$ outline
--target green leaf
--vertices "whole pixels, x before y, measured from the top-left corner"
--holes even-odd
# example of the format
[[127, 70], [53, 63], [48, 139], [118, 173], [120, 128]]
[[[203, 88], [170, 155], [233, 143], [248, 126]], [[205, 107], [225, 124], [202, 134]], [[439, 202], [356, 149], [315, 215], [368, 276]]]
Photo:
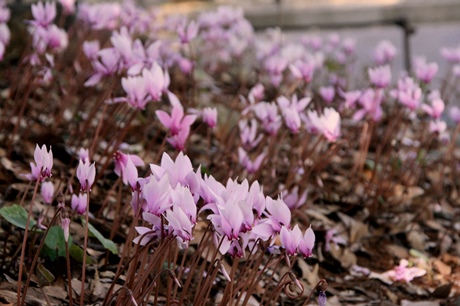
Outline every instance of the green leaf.
[[[69, 253], [71, 257], [80, 262], [83, 262], [83, 256], [84, 252], [82, 248], [74, 244], [72, 244], [69, 249]], [[91, 257], [87, 256], [86, 261], [87, 264], [94, 264], [97, 262]]]
[[[52, 226], [49, 230], [44, 242], [45, 246], [43, 249], [43, 254], [48, 257], [53, 261], [58, 257], [66, 257], [65, 244], [65, 239], [63, 230], [61, 226]], [[72, 243], [72, 238], [73, 237], [69, 236], [69, 245], [73, 244]]]
[[[88, 227], [89, 231], [93, 236], [99, 240], [104, 247], [106, 249], [110, 251], [114, 254], [118, 254], [118, 250], [114, 242], [109, 239], [104, 238], [102, 234], [92, 225], [89, 223], [88, 222]], [[86, 223], [85, 221], [86, 220], [82, 219], [82, 224], [84, 228]]]
[[[10, 223], [20, 228], [25, 229], [26, 227], [28, 213], [27, 212], [23, 207], [16, 204], [14, 204], [14, 205], [6, 207], [1, 208], [0, 211], [0, 215]], [[29, 229], [33, 228], [36, 224], [37, 224], [35, 220], [31, 218], [30, 220]]]
[[54, 282], [55, 278], [53, 274], [40, 263], [39, 262], [36, 268], [37, 280], [39, 287], [49, 286], [50, 285]]

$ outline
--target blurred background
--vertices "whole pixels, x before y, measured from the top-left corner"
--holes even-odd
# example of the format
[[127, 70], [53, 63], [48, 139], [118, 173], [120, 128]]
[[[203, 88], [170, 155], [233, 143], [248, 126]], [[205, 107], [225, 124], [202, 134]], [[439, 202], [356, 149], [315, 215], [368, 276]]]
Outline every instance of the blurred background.
[[286, 35], [286, 39], [293, 40], [299, 39], [306, 34], [327, 37], [334, 33], [338, 34], [342, 37], [348, 37], [356, 40], [356, 52], [362, 63], [370, 63], [373, 49], [379, 41], [385, 39], [390, 41], [397, 47], [399, 51], [395, 64], [397, 69], [409, 67], [414, 56], [424, 55], [430, 61], [435, 61], [439, 63], [441, 77], [446, 66], [440, 54], [440, 48], [445, 47], [454, 47], [460, 44], [460, 0], [249, 0], [161, 1], [142, 0], [141, 4], [148, 6], [154, 3], [159, 4], [166, 13], [184, 13], [194, 15], [203, 10], [211, 9], [219, 5], [229, 5], [242, 7], [246, 16], [257, 30], [261, 31], [269, 27], [280, 27]]

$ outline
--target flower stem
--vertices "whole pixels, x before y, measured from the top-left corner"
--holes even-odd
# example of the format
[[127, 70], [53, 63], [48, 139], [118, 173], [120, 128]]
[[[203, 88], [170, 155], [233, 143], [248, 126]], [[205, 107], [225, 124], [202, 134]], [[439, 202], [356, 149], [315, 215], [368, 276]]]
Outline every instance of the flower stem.
[[[19, 270], [18, 280], [17, 295], [17, 305], [22, 305], [21, 302], [21, 286], [22, 274], [24, 265], [25, 249], [26, 247], [29, 228], [30, 218], [31, 220], [32, 210], [33, 206], [35, 197], [37, 193], [40, 181], [37, 178], [37, 180], [31, 202], [29, 207], [27, 219], [26, 223], [24, 236], [21, 251], [21, 253], [19, 265], [20, 265]], [[40, 170], [40, 175], [38, 176], [41, 176], [41, 172]]]

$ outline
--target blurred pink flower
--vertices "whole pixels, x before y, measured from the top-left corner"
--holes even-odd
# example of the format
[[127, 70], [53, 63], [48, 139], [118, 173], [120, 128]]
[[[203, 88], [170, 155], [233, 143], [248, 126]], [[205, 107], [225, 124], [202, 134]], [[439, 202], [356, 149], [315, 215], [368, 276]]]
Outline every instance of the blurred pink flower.
[[438, 71], [438, 64], [434, 62], [428, 63], [425, 57], [416, 57], [414, 61], [414, 69], [416, 77], [421, 81], [425, 83], [430, 83], [434, 76]]
[[381, 65], [387, 64], [391, 62], [393, 60], [397, 53], [396, 48], [391, 42], [387, 40], [382, 40], [377, 46], [374, 51], [373, 57], [376, 64]]
[[217, 108], [205, 107], [202, 112], [202, 116], [203, 122], [205, 122], [210, 128], [214, 128], [217, 124]]
[[407, 267], [409, 266], [409, 262], [405, 259], [401, 259], [398, 267], [397, 265], [393, 270], [386, 271], [388, 272], [383, 273], [383, 275], [387, 276], [394, 281], [401, 281], [408, 282], [412, 281], [415, 277], [420, 277], [426, 274], [426, 270], [424, 269], [419, 268], [415, 267]]
[[31, 7], [32, 14], [34, 18], [34, 20], [29, 22], [34, 26], [37, 27], [48, 27], [53, 21], [56, 16], [56, 6], [55, 2], [50, 2], [42, 3], [44, 2], [39, 2], [36, 4], [32, 4]]
[[422, 108], [425, 112], [427, 114], [432, 118], [435, 119], [440, 119], [443, 111], [444, 111], [445, 105], [442, 99], [438, 98], [437, 98], [430, 100], [431, 104], [432, 105], [424, 104], [423, 103]]
[[369, 78], [372, 84], [376, 86], [378, 88], [384, 88], [388, 86], [390, 84], [391, 80], [391, 69], [389, 65], [384, 65], [386, 66], [380, 66], [373, 68], [369, 68], [368, 71]]
[[460, 122], [460, 109], [459, 107], [454, 105], [455, 106], [450, 107], [449, 111], [449, 115], [452, 120], [457, 124], [459, 124]]
[[71, 208], [76, 212], [81, 215], [85, 214], [88, 202], [87, 203], [88, 198], [87, 197], [87, 193], [80, 193], [78, 196], [74, 194], [72, 195], [71, 202]]
[[333, 101], [335, 94], [335, 90], [333, 86], [323, 86], [319, 88], [319, 93], [322, 99], [328, 104], [329, 104]]
[[43, 182], [41, 186], [41, 190], [40, 193], [42, 196], [45, 203], [46, 204], [51, 204], [53, 199], [55, 188], [54, 189], [54, 184], [51, 182]]

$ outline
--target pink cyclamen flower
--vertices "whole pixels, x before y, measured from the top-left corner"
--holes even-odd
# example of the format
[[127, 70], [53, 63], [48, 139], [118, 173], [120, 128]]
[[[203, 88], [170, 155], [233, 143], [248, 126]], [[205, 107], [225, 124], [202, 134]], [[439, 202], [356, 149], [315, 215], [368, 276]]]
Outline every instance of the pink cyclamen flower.
[[291, 256], [296, 254], [297, 253], [297, 249], [302, 238], [302, 234], [300, 229], [299, 228], [297, 224], [292, 230], [287, 229], [286, 225], [282, 227], [280, 233], [280, 238], [281, 244], [285, 249], [286, 250], [286, 254]]
[[319, 88], [319, 93], [322, 99], [328, 104], [329, 104], [333, 101], [335, 94], [335, 90], [333, 86], [326, 86], [328, 87], [323, 86]]
[[298, 250], [299, 253], [305, 258], [311, 257], [315, 241], [315, 236], [310, 224], [310, 226], [305, 232], [302, 238], [299, 243]]
[[447, 126], [446, 122], [441, 120], [433, 120], [435, 121], [430, 121], [429, 127], [429, 131], [432, 133], [436, 133], [441, 135], [445, 130], [446, 130]]
[[84, 148], [80, 148], [79, 152], [78, 150], [79, 159], [84, 161], [85, 162], [89, 162], [90, 158], [89, 160], [89, 150]]
[[37, 180], [42, 181], [46, 178], [51, 176], [51, 171], [53, 164], [53, 155], [50, 147], [49, 153], [44, 144], [40, 149], [37, 143], [34, 153], [34, 157], [35, 163], [30, 163], [31, 169], [31, 174], [25, 176], [30, 180]]
[[325, 108], [323, 112], [323, 134], [329, 142], [334, 142], [341, 136], [340, 127], [341, 122], [339, 113], [334, 109], [332, 108]]
[[94, 161], [91, 165], [89, 161], [82, 162], [84, 161], [80, 159], [76, 175], [79, 181], [81, 186], [81, 190], [84, 192], [88, 192], [91, 190], [91, 186], [93, 185], [95, 178], [96, 171]]
[[438, 71], [438, 64], [434, 62], [428, 63], [424, 57], [417, 57], [414, 61], [414, 69], [416, 77], [421, 81], [425, 83], [430, 83], [431, 81]]
[[391, 69], [389, 65], [384, 65], [386, 66], [381, 66], [374, 68], [369, 68], [368, 71], [369, 78], [372, 84], [376, 86], [378, 88], [384, 88], [388, 86], [390, 84], [391, 80]]
[[393, 60], [397, 53], [396, 48], [392, 43], [386, 40], [382, 40], [377, 46], [374, 51], [374, 60], [376, 64], [381, 65], [387, 64], [391, 62]]
[[78, 196], [74, 194], [72, 195], [71, 202], [71, 208], [76, 212], [81, 215], [85, 214], [86, 212], [87, 207], [88, 203], [87, 193], [80, 193]]
[[457, 106], [452, 106], [449, 110], [449, 115], [452, 120], [457, 124], [459, 124], [460, 122], [460, 108]]
[[174, 207], [174, 210], [167, 210], [165, 218], [168, 220], [169, 224], [168, 231], [170, 231], [179, 238], [183, 241], [191, 241], [193, 238], [192, 229], [193, 225], [191, 221], [180, 207]]
[[375, 90], [370, 88], [366, 90], [360, 97], [358, 101], [362, 108], [355, 112], [354, 117], [353, 115], [353, 120], [358, 121], [368, 115], [375, 121], [379, 121], [383, 115], [383, 111], [381, 105], [383, 98], [383, 90], [379, 89]]
[[159, 216], [172, 206], [170, 195], [171, 187], [170, 187], [168, 175], [164, 175], [159, 181], [153, 176], [151, 176], [149, 181], [144, 186], [142, 190], [142, 195], [145, 200], [144, 211], [151, 213], [157, 216]]
[[397, 265], [393, 270], [390, 270], [384, 273], [383, 274], [387, 276], [393, 280], [394, 281], [401, 281], [408, 282], [412, 281], [415, 277], [420, 277], [426, 274], [426, 270], [424, 269], [419, 268], [415, 267], [407, 267], [409, 266], [409, 262], [405, 259], [401, 259], [398, 267]]
[[39, 2], [36, 4], [32, 4], [31, 9], [34, 20], [30, 22], [33, 25], [37, 27], [48, 27], [53, 21], [56, 16], [56, 6], [55, 2], [47, 2], [44, 4], [43, 2]]
[[217, 109], [215, 108], [205, 107], [202, 112], [202, 116], [203, 122], [205, 122], [210, 128], [214, 128], [217, 124]]
[[241, 147], [239, 147], [238, 150], [239, 161], [242, 166], [247, 170], [249, 174], [256, 173], [254, 172], [258, 171], [266, 155], [266, 153], [264, 152], [258, 155], [254, 161], [252, 161], [245, 150]]
[[153, 101], [160, 101], [163, 90], [168, 86], [167, 82], [169, 83], [166, 78], [168, 76], [167, 71], [163, 71], [159, 64], [157, 62], [153, 62], [150, 69], [144, 68], [142, 71], [143, 80], [144, 78], [145, 89], [150, 96]]
[[122, 176], [123, 182], [125, 185], [129, 183], [132, 187], [135, 186], [138, 177], [138, 173], [135, 167], [138, 166], [144, 166], [144, 162], [139, 156], [132, 154], [125, 154], [119, 151], [117, 151], [114, 155], [115, 168], [114, 171], [118, 176]]
[[249, 121], [245, 120], [243, 120], [239, 121], [238, 126], [240, 130], [240, 137], [242, 144], [245, 148], [253, 148], [257, 146], [258, 144], [262, 139], [263, 135], [259, 134], [258, 136], [257, 133], [257, 121], [254, 119], [252, 119], [249, 125]]
[[297, 184], [289, 193], [287, 189], [284, 189], [281, 193], [282, 199], [291, 210], [299, 208], [301, 206], [306, 203], [307, 197], [307, 190], [303, 190], [305, 191], [299, 195], [299, 187]]
[[182, 44], [186, 44], [188, 43], [197, 36], [199, 28], [199, 26], [195, 21], [191, 21], [187, 26], [185, 18], [182, 23], [179, 26], [177, 30], [180, 40]]
[[422, 107], [426, 114], [428, 114], [431, 118], [436, 119], [440, 119], [441, 116], [443, 111], [444, 111], [445, 105], [442, 99], [438, 98], [436, 98], [431, 100], [431, 105], [423, 104]]
[[51, 182], [43, 182], [41, 186], [41, 190], [40, 193], [43, 198], [44, 202], [47, 204], [51, 204], [53, 199], [55, 188], [54, 189], [54, 184]]
[[70, 219], [68, 218], [62, 218], [61, 221], [61, 226], [63, 230], [65, 241], [68, 242], [69, 236]]
[[255, 86], [250, 89], [248, 96], [249, 101], [252, 103], [254, 103], [263, 99], [264, 95], [265, 88], [264, 88], [263, 84], [259, 83], [258, 82]]
[[344, 99], [344, 107], [348, 109], [352, 109], [354, 108], [356, 103], [359, 99], [361, 97], [362, 93], [360, 90], [354, 90], [356, 91], [344, 92], [340, 92], [340, 94]]
[[174, 104], [172, 110], [171, 115], [162, 110], [158, 110], [155, 112], [157, 116], [160, 121], [170, 132], [172, 136], [179, 134], [180, 131], [184, 129], [189, 129], [195, 120], [197, 115], [188, 115], [184, 116], [184, 111], [182, 105], [178, 104]]
[[100, 44], [98, 40], [94, 40], [96, 41], [84, 41], [83, 44], [83, 52], [88, 59], [92, 61], [96, 61], [97, 59], [98, 53], [100, 49]]
[[307, 83], [311, 82], [313, 78], [314, 71], [315, 67], [315, 63], [310, 60], [308, 61], [303, 61], [299, 60], [288, 66], [293, 76], [297, 79], [302, 80]]
[[59, 0], [63, 8], [63, 12], [67, 15], [74, 13], [75, 9], [75, 4], [76, 0]]
[[274, 232], [279, 233], [282, 226], [286, 226], [290, 230], [291, 212], [289, 208], [282, 199], [273, 200], [272, 198], [267, 196], [266, 199], [266, 213], [272, 226]]

